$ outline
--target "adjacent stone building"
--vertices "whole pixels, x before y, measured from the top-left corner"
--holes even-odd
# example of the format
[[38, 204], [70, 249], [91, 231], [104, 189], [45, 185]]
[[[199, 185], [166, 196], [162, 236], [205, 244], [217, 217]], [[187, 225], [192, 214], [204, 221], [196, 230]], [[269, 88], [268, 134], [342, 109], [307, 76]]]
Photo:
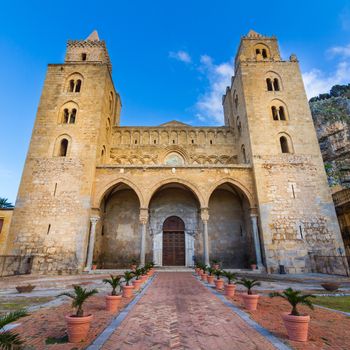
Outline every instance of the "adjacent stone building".
[[173, 265], [192, 266], [195, 258], [209, 263], [210, 259], [220, 259], [224, 268], [247, 268], [251, 260], [271, 272], [276, 272], [282, 264], [289, 273], [312, 271], [312, 255], [336, 254], [339, 248], [344, 248], [297, 60], [293, 54], [288, 61], [281, 58], [276, 38], [251, 31], [241, 39], [235, 61], [235, 75], [223, 98], [225, 125], [218, 127], [194, 127], [175, 120], [152, 128], [120, 126], [121, 100], [112, 79], [112, 67], [105, 43], [94, 31], [86, 40], [68, 41], [65, 63], [49, 65], [15, 208], [9, 236], [8, 253], [35, 256], [32, 268], [36, 272], [72, 272], [90, 269], [94, 260], [101, 269], [127, 266], [134, 257], [142, 263], [152, 260], [159, 266]]

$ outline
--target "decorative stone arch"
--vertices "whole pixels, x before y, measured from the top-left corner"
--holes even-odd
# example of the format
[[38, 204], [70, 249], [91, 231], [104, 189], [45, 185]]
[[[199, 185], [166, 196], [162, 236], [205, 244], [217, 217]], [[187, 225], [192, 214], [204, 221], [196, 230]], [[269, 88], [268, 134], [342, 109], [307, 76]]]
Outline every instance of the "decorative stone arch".
[[[262, 42], [257, 42], [253, 47], [253, 56], [257, 58], [258, 59], [269, 59], [271, 56], [270, 48], [264, 43]], [[263, 49], [264, 51], [265, 49], [266, 54], [265, 56]]]
[[[288, 133], [284, 132], [281, 132], [277, 134], [277, 141], [279, 152], [279, 153], [290, 154], [294, 154], [294, 147], [293, 142], [291, 137]], [[288, 151], [284, 151], [282, 142], [284, 142], [283, 140], [287, 141], [286, 145], [288, 149]]]
[[255, 200], [251, 192], [240, 182], [234, 179], [230, 178], [224, 178], [212, 185], [207, 193], [207, 197], [205, 199], [205, 207], [209, 207], [209, 201], [211, 196], [216, 189], [220, 186], [226, 183], [233, 185], [236, 188], [241, 192], [248, 203], [250, 208], [254, 208], [256, 207]]
[[162, 154], [160, 158], [161, 158], [162, 163], [165, 164], [166, 160], [169, 155], [173, 153], [175, 154], [179, 154], [180, 157], [184, 160], [184, 164], [189, 164], [189, 156], [187, 152], [181, 147], [176, 145], [174, 145], [166, 147]]
[[64, 157], [68, 157], [69, 156], [71, 152], [72, 138], [67, 134], [62, 134], [57, 137], [53, 146], [52, 155], [55, 157], [61, 157], [60, 152], [61, 144], [63, 140], [67, 140], [67, 146], [66, 153], [64, 156]]
[[[74, 72], [67, 76], [65, 81], [64, 88], [64, 92], [73, 93], [77, 93], [81, 92], [83, 85], [84, 81], [84, 77], [81, 73], [77, 72]], [[72, 90], [71, 81], [75, 82], [74, 83], [73, 88]], [[80, 83], [78, 82], [79, 80], [80, 82]]]
[[267, 78], [268, 79], [271, 79], [272, 85], [274, 79], [278, 79], [279, 85], [279, 90], [272, 89], [274, 90], [272, 91], [282, 91], [283, 89], [283, 82], [281, 76], [277, 72], [270, 70], [265, 73], [265, 82]]
[[67, 124], [65, 123], [64, 122], [64, 114], [65, 109], [67, 109], [69, 114], [69, 119], [71, 114], [73, 109], [75, 109], [76, 110], [75, 115], [75, 120], [73, 124], [76, 124], [79, 110], [79, 105], [74, 101], [70, 100], [66, 102], [60, 107], [58, 115], [57, 120], [59, 124]]
[[128, 179], [123, 177], [122, 177], [109, 182], [100, 190], [95, 194], [93, 203], [93, 207], [96, 208], [100, 208], [102, 201], [107, 193], [108, 193], [108, 191], [120, 184], [124, 184], [131, 188], [136, 194], [140, 203], [140, 208], [144, 208], [145, 207], [145, 203], [144, 196], [142, 192], [138, 186]]
[[197, 200], [201, 208], [206, 207], [205, 204], [206, 203], [202, 194], [198, 188], [194, 185], [188, 181], [183, 179], [177, 178], [169, 178], [159, 182], [150, 189], [145, 197], [145, 208], [148, 208], [151, 200], [155, 193], [164, 186], [168, 184], [174, 183], [183, 185], [185, 187], [193, 193]]
[[[276, 98], [274, 99], [272, 99], [269, 106], [269, 110], [268, 112], [272, 119], [275, 120], [282, 120], [286, 121], [290, 119], [289, 114], [289, 112], [286, 104], [283, 100]], [[282, 107], [284, 111], [284, 115], [285, 119], [280, 119], [279, 109]], [[275, 119], [273, 109], [274, 106], [277, 112], [277, 118], [279, 119]]]

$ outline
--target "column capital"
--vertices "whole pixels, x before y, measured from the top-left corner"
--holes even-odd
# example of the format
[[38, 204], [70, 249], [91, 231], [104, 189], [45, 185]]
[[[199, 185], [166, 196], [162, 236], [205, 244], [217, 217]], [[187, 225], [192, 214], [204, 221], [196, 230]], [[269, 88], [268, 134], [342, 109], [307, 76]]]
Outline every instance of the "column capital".
[[98, 216], [91, 216], [90, 219], [91, 224], [96, 225], [97, 223], [100, 219], [100, 217]]
[[140, 208], [140, 210], [139, 219], [140, 223], [145, 224], [147, 223], [149, 216], [148, 208]]
[[250, 217], [258, 217], [258, 209], [255, 207], [249, 209]]
[[209, 208], [204, 208], [206, 207], [200, 209], [200, 213], [202, 221], [208, 221], [209, 219]]

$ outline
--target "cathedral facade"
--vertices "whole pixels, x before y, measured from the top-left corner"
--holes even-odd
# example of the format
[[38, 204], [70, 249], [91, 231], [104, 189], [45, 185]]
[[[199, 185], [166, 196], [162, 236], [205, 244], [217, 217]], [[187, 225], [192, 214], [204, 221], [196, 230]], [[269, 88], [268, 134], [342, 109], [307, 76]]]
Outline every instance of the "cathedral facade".
[[152, 127], [120, 126], [121, 100], [112, 79], [112, 68], [105, 42], [94, 32], [85, 40], [68, 41], [65, 62], [61, 64], [49, 64], [21, 182], [7, 242], [7, 254], [34, 256], [32, 271], [40, 273], [73, 272], [91, 269], [92, 263], [107, 269], [128, 266], [133, 258], [142, 263], [153, 260], [157, 266], [192, 266], [196, 258], [208, 264], [213, 259], [220, 260], [224, 268], [245, 268], [254, 262], [262, 269], [275, 273], [282, 264], [288, 273], [311, 272], [313, 255], [332, 255], [344, 248], [297, 59], [293, 54], [288, 61], [281, 58], [276, 38], [251, 31], [241, 39], [235, 61], [235, 74], [223, 97], [225, 125], [218, 127], [195, 127], [175, 121]]

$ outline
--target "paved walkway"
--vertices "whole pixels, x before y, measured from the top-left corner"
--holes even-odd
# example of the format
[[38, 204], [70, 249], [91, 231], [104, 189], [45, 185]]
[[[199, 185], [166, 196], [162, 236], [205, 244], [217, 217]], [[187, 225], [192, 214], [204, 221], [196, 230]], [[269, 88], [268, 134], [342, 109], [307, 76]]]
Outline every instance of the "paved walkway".
[[165, 272], [158, 274], [150, 287], [142, 298], [135, 306], [117, 329], [107, 341], [102, 348], [106, 350], [127, 349], [143, 350], [170, 349], [185, 349], [228, 350], [232, 349], [243, 350], [269, 350], [275, 348], [270, 342], [246, 323], [228, 307], [226, 306], [189, 273], [169, 273]]

